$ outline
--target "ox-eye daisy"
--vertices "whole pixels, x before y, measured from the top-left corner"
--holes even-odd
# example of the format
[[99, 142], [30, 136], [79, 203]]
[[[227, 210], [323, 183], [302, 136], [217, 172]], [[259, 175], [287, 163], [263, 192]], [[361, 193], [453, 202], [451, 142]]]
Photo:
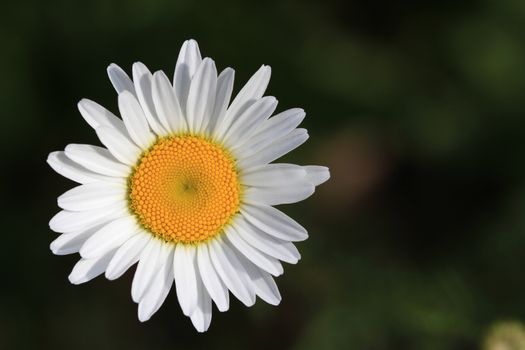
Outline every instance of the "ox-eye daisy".
[[131, 78], [115, 64], [108, 66], [108, 75], [117, 93], [121, 119], [93, 101], [82, 99], [78, 105], [80, 112], [105, 147], [82, 144], [70, 144], [62, 151], [50, 153], [47, 161], [56, 172], [80, 184], [59, 197], [58, 205], [63, 209], [50, 220], [50, 229], [62, 234], [49, 246], [53, 253], [59, 255], [79, 252], [81, 257], [68, 277], [72, 284], [84, 283], [103, 273], [110, 280], [116, 279], [138, 261], [131, 289], [132, 298], [138, 305], [138, 319], [145, 322], [160, 308], [174, 283], [178, 300], [183, 312], [200, 332], [206, 331], [210, 325], [213, 301], [221, 312], [229, 309], [229, 291], [246, 306], [254, 305], [256, 296], [275, 306], [282, 300], [273, 278], [283, 273], [282, 261], [295, 264], [301, 256], [292, 242], [307, 239], [307, 231], [288, 216], [271, 206], [301, 201], [313, 194], [316, 186], [330, 178], [326, 167], [270, 163], [304, 143], [308, 137], [307, 131], [297, 127], [306, 115], [302, 109], [290, 109], [271, 117], [278, 103], [274, 97], [263, 96], [270, 78], [270, 67], [262, 65], [230, 103], [235, 70], [227, 68], [218, 75], [213, 59], [201, 57], [197, 43], [191, 39], [183, 44], [176, 65], [172, 83], [161, 70], [153, 74], [141, 63], [134, 63]]

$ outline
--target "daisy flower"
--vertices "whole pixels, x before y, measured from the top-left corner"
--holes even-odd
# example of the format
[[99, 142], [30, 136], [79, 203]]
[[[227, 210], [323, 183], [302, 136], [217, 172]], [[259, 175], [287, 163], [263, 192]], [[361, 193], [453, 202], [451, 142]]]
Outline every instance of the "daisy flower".
[[51, 219], [49, 227], [60, 234], [49, 246], [56, 255], [79, 253], [81, 257], [68, 277], [72, 284], [81, 284], [103, 274], [110, 280], [116, 279], [137, 262], [131, 289], [132, 300], [138, 304], [138, 320], [146, 322], [160, 307], [174, 284], [181, 309], [200, 333], [206, 331], [211, 323], [213, 301], [219, 311], [229, 310], [229, 292], [247, 306], [254, 305], [256, 296], [273, 305], [279, 304], [281, 297], [273, 277], [283, 274], [282, 262], [296, 264], [301, 257], [293, 242], [307, 239], [307, 231], [295, 221], [273, 206], [301, 201], [313, 194], [316, 186], [330, 178], [327, 167], [271, 163], [308, 140], [307, 130], [297, 127], [306, 115], [302, 109], [290, 109], [273, 116], [278, 101], [273, 97], [264, 95], [271, 73], [270, 67], [262, 65], [230, 103], [235, 71], [228, 67], [218, 74], [213, 59], [202, 58], [197, 43], [190, 39], [181, 46], [172, 83], [162, 70], [152, 74], [143, 63], [134, 63], [131, 78], [117, 65], [111, 64], [107, 70], [111, 82], [117, 93], [120, 118], [91, 100], [83, 99], [77, 104], [81, 115], [94, 130], [104, 147], [84, 144], [68, 144], [64, 151], [52, 152], [46, 161], [56, 172], [80, 184], [58, 197], [58, 205], [62, 210]]

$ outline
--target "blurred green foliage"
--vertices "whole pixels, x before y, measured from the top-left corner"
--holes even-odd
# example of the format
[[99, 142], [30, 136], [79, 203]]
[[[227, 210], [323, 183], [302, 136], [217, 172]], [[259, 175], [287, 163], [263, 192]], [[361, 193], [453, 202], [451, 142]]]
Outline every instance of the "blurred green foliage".
[[[523, 253], [525, 246], [525, 179], [523, 130], [525, 126], [525, 4], [524, 0], [356, 1], [347, 0], [250, 2], [237, 0], [209, 2], [154, 0], [111, 1], [22, 0], [2, 4], [0, 31], [2, 77], [0, 84], [2, 171], [1, 181], [3, 249], [0, 259], [2, 281], [0, 309], [0, 349], [269, 349], [478, 349], [492, 323], [505, 319], [525, 320]], [[57, 210], [55, 198], [72, 185], [52, 172], [44, 162], [48, 153], [73, 142], [98, 143], [76, 110], [76, 101], [87, 96], [116, 111], [116, 97], [105, 75], [105, 67], [113, 61], [128, 69], [139, 59], [154, 70], [163, 69], [171, 76], [181, 42], [191, 37], [198, 40], [203, 54], [214, 58], [220, 69], [230, 66], [236, 69], [236, 90], [263, 62], [274, 69], [268, 93], [279, 98], [279, 110], [299, 106], [308, 111], [304, 126], [310, 130], [311, 140], [285, 160], [330, 166], [333, 178], [305, 203], [282, 208], [309, 229], [311, 239], [298, 245], [304, 257], [297, 266], [288, 266], [278, 281], [284, 302], [277, 308], [259, 302], [250, 310], [233, 301], [229, 313], [214, 312], [210, 332], [199, 336], [179, 310], [173, 291], [163, 308], [147, 324], [139, 324], [129, 293], [132, 271], [113, 283], [101, 278], [81, 286], [71, 286], [66, 278], [77, 256], [54, 257], [47, 248], [55, 236], [46, 224]]]

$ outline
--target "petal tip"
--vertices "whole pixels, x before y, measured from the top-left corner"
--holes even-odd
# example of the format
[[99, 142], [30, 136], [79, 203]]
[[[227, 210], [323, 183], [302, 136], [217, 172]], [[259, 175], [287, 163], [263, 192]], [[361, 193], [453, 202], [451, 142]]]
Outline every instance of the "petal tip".
[[54, 151], [50, 153], [49, 153], [46, 159], [46, 163], [52, 167], [53, 167], [53, 163], [54, 163], [60, 151]]
[[209, 329], [210, 323], [205, 320], [201, 319], [200, 320], [201, 316], [197, 317], [193, 317], [190, 317], [192, 323], [195, 329], [198, 333], [203, 333], [207, 331]]
[[122, 68], [118, 66], [118, 65], [114, 63], [110, 63], [106, 69], [106, 70], [108, 74], [108, 76], [111, 72], [111, 71], [115, 70], [120, 71], [122, 70]]
[[144, 311], [144, 307], [143, 309], [139, 303], [138, 314], [138, 320], [142, 323], [149, 321], [152, 315], [148, 312]]
[[105, 278], [111, 281], [116, 279], [116, 277], [113, 272], [109, 270], [109, 267], [105, 272], [104, 277], [105, 275]]
[[219, 312], [225, 312], [229, 310], [229, 305], [217, 305], [216, 303], [217, 308]]
[[54, 255], [59, 255], [57, 254], [58, 248], [56, 245], [56, 240], [54, 240], [54, 241], [50, 243], [49, 248]]
[[82, 283], [82, 279], [78, 276], [72, 272], [68, 277], [69, 282], [74, 285], [78, 285]]

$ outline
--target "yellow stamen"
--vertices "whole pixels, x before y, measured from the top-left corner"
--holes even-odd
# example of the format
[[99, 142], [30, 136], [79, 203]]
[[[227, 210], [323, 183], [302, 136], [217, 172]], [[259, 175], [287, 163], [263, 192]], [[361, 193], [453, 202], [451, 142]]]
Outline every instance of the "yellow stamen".
[[208, 239], [220, 233], [239, 209], [241, 189], [239, 182], [234, 159], [223, 147], [202, 137], [191, 135], [183, 135], [161, 138], [143, 154], [129, 180], [129, 193], [130, 207], [144, 227], [153, 234], [167, 241], [186, 243], [197, 243]]

